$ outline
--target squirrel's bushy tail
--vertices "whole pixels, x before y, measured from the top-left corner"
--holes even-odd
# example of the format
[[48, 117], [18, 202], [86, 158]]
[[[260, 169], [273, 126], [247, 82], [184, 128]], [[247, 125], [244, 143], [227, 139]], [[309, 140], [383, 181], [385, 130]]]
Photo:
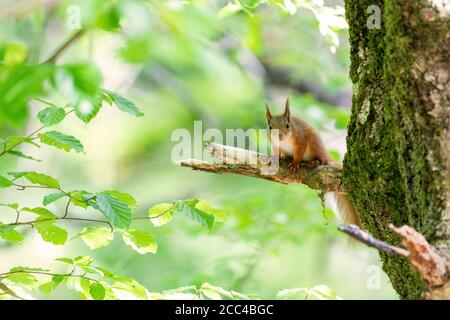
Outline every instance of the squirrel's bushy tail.
[[331, 193], [335, 200], [337, 207], [338, 214], [343, 222], [346, 224], [352, 224], [356, 225], [362, 229], [363, 229], [359, 216], [353, 204], [346, 194], [335, 192]]

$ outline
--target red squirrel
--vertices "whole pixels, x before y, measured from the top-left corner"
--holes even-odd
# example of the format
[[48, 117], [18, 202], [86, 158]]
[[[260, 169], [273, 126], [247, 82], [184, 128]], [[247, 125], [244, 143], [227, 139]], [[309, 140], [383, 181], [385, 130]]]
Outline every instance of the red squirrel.
[[[266, 103], [266, 117], [268, 122], [270, 139], [274, 151], [273, 158], [274, 160], [285, 155], [292, 156], [292, 161], [289, 167], [293, 173], [299, 169], [301, 161], [307, 162], [308, 167], [312, 168], [321, 165], [331, 165], [337, 167], [342, 167], [331, 159], [319, 135], [313, 127], [305, 121], [299, 118], [292, 116], [290, 110], [289, 100], [287, 98], [284, 113], [280, 115], [272, 115]], [[354, 224], [362, 228], [361, 222], [358, 214], [353, 204], [346, 194], [337, 192], [333, 192], [332, 194], [336, 202], [339, 215], [345, 224]]]

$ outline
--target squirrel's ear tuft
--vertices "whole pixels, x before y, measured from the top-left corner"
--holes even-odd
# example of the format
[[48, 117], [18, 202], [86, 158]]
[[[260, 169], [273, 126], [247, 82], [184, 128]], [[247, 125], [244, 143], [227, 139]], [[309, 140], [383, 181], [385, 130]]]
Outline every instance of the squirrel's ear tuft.
[[290, 117], [290, 105], [289, 98], [287, 98], [285, 105], [285, 107], [284, 116], [289, 119]]
[[265, 107], [265, 111], [267, 120], [269, 120], [269, 122], [272, 117], [272, 113], [271, 115], [268, 104], [266, 102]]

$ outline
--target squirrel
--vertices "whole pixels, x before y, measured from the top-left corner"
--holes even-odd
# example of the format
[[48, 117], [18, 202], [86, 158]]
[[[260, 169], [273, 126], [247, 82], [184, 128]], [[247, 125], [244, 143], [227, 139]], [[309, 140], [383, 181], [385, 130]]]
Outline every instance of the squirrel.
[[[283, 114], [273, 116], [270, 111], [266, 102], [266, 117], [268, 122], [270, 139], [274, 152], [271, 161], [277, 160], [281, 157], [287, 155], [292, 157], [292, 161], [289, 167], [292, 172], [296, 172], [299, 168], [302, 161], [306, 162], [308, 167], [313, 168], [319, 165], [329, 165], [340, 168], [343, 166], [334, 162], [329, 155], [319, 135], [313, 127], [305, 121], [297, 117], [291, 116], [289, 99], [286, 99], [285, 110]], [[337, 205], [338, 214], [345, 224], [353, 224], [363, 228], [358, 214], [353, 204], [346, 194], [337, 192], [331, 192]]]

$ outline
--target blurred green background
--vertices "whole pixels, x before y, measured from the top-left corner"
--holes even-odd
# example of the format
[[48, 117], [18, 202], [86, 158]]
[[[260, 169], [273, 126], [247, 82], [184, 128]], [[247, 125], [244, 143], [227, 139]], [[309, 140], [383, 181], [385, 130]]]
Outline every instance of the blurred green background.
[[[120, 92], [136, 103], [146, 115], [140, 118], [129, 117], [108, 106], [102, 108], [99, 115], [87, 125], [72, 116], [57, 127], [79, 138], [85, 146], [86, 155], [65, 153], [46, 147], [38, 149], [25, 145], [20, 150], [39, 159], [41, 163], [10, 157], [0, 157], [0, 172], [34, 170], [55, 176], [68, 188], [93, 190], [116, 188], [134, 195], [140, 205], [136, 215], [145, 215], [153, 204], [188, 198], [200, 198], [227, 212], [229, 220], [217, 224], [211, 232], [181, 216], [158, 229], [143, 221], [141, 227], [152, 232], [158, 241], [157, 254], [139, 255], [116, 240], [108, 247], [92, 251], [78, 238], [63, 247], [45, 243], [30, 229], [23, 246], [17, 247], [0, 240], [0, 271], [19, 265], [40, 266], [53, 265], [53, 258], [85, 254], [94, 257], [97, 264], [137, 280], [153, 292], [205, 282], [265, 298], [274, 298], [278, 290], [327, 284], [343, 299], [389, 299], [397, 297], [383, 272], [376, 252], [360, 245], [350, 246], [346, 236], [336, 231], [337, 222], [330, 208], [324, 211], [317, 193], [303, 186], [287, 186], [242, 176], [206, 174], [179, 167], [171, 161], [171, 133], [178, 128], [193, 129], [193, 120], [202, 120], [204, 130], [208, 128], [265, 128], [264, 103], [269, 102], [273, 112], [280, 111], [286, 98], [290, 97], [292, 112], [317, 127], [334, 158], [342, 160], [345, 149], [345, 129], [351, 108], [351, 84], [348, 76], [349, 48], [342, 10], [335, 9], [343, 1], [240, 1], [236, 2], [220, 1], [0, 1], [3, 10], [0, 16], [0, 55], [6, 65], [5, 52], [14, 52], [13, 57], [35, 64], [44, 61], [72, 32], [74, 11], [79, 10], [82, 26], [89, 26], [89, 32], [63, 54], [58, 63], [87, 63], [95, 65], [103, 75], [103, 87]], [[31, 132], [40, 126], [35, 116], [41, 105], [34, 100], [29, 107], [29, 113], [10, 116], [0, 113], [0, 136], [19, 135]], [[0, 202], [19, 202], [29, 206], [38, 205], [46, 193], [40, 190], [24, 191], [0, 189]], [[76, 298], [74, 293], [61, 288], [50, 295], [39, 296], [46, 299]], [[73, 236], [83, 224], [71, 223], [66, 226]], [[47, 100], [62, 104], [63, 97], [51, 94]], [[0, 216], [13, 219], [14, 215], [1, 209]], [[61, 203], [52, 205], [55, 212], [64, 211]], [[82, 210], [74, 207], [73, 214], [87, 214]]]

